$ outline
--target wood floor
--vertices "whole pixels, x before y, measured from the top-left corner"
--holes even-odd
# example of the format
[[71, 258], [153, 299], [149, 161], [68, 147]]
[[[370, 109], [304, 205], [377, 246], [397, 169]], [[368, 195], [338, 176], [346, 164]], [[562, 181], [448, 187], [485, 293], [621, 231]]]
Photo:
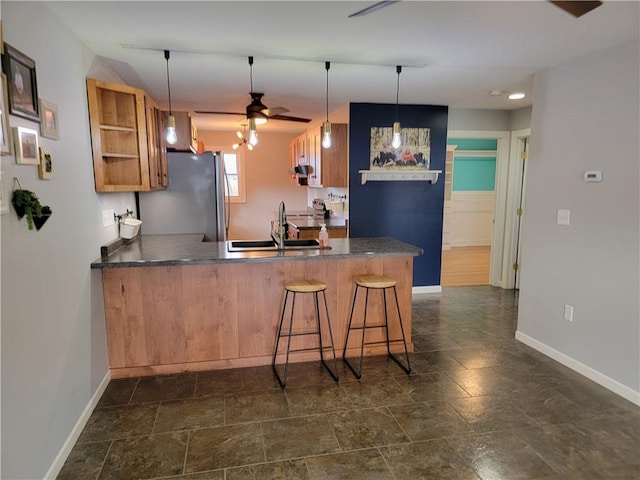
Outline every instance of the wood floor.
[[442, 257], [441, 286], [462, 286], [489, 285], [489, 280], [490, 260], [491, 246], [475, 246], [473, 247], [453, 247], [448, 250], [443, 250]]

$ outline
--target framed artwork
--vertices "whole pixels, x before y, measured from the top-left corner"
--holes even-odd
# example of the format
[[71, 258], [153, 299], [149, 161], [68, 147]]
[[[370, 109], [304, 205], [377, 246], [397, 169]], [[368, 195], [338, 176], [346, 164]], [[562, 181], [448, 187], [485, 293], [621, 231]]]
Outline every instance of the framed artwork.
[[41, 147], [39, 148], [40, 156], [40, 161], [38, 166], [39, 179], [50, 180], [54, 178], [54, 174], [52, 154], [51, 150], [47, 148]]
[[16, 163], [20, 164], [39, 165], [39, 156], [38, 131], [24, 127], [14, 127], [15, 153]]
[[397, 150], [391, 146], [392, 134], [392, 127], [372, 127], [370, 135], [370, 169], [401, 170], [420, 170], [429, 169], [430, 161], [430, 143], [431, 137], [429, 128], [401, 128], [402, 144]]
[[59, 128], [58, 111], [57, 106], [45, 100], [40, 99], [40, 116], [41, 136], [47, 138], [59, 140]]
[[1, 76], [0, 87], [1, 90], [0, 95], [0, 155], [12, 155], [12, 146], [13, 142], [11, 136], [9, 122], [7, 91], [7, 86], [6, 77], [3, 73]]
[[11, 114], [25, 118], [36, 122], [40, 122], [37, 88], [35, 61], [5, 42], [4, 46], [5, 52], [2, 57], [3, 63], [2, 67], [8, 78], [8, 90], [9, 110]]

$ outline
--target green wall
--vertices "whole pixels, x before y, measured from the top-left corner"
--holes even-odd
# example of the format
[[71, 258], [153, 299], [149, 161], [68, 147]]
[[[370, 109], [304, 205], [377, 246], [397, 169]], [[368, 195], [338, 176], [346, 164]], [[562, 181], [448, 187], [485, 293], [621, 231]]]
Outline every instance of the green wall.
[[[496, 156], [473, 156], [471, 152], [495, 152], [497, 149], [497, 139], [448, 138], [447, 143], [450, 145], [457, 145], [454, 155], [454, 170], [452, 191], [493, 191], [495, 187]], [[470, 152], [466, 155], [459, 155], [464, 152]]]

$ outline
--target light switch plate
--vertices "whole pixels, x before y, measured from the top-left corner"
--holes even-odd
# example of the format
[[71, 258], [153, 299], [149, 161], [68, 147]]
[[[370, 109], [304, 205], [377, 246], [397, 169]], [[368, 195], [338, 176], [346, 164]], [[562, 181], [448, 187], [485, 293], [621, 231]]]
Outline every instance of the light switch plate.
[[558, 209], [557, 214], [557, 224], [560, 225], [570, 225], [570, 210], [566, 209]]

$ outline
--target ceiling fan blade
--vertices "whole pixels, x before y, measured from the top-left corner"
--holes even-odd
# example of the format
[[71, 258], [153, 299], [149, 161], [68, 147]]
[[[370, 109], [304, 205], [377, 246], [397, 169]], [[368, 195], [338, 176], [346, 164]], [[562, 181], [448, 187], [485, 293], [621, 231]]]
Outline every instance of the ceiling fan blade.
[[269, 119], [295, 122], [308, 123], [312, 121], [309, 119], [298, 117], [283, 115], [272, 115], [274, 116], [269, 116]]
[[266, 111], [262, 111], [267, 114], [267, 116], [271, 118], [275, 115], [280, 115], [289, 112], [290, 110], [284, 107], [280, 106], [279, 107], [267, 108]]
[[246, 116], [246, 112], [237, 112], [217, 111], [199, 111], [197, 110], [193, 112], [199, 114], [204, 114], [225, 115], [233, 115]]
[[576, 17], [579, 17], [585, 14], [602, 5], [603, 1], [560, 1], [550, 0], [553, 4]]
[[383, 0], [385, 1], [380, 1], [376, 3], [349, 15], [348, 18], [358, 17], [359, 16], [363, 16], [374, 12], [378, 10], [392, 5], [399, 2], [401, 0]]

